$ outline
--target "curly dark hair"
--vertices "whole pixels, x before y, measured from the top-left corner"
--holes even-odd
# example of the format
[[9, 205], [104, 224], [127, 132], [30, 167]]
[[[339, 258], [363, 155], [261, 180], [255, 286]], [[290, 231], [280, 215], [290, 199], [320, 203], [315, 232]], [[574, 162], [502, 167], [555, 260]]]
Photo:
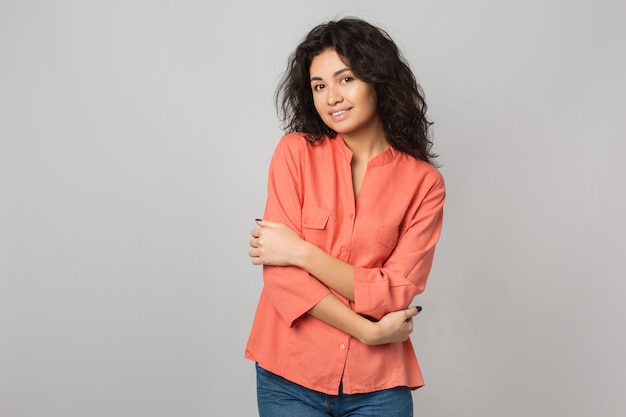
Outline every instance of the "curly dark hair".
[[275, 97], [276, 106], [286, 132], [303, 132], [307, 140], [314, 144], [322, 142], [325, 136], [333, 138], [338, 134], [324, 123], [315, 109], [310, 82], [310, 66], [313, 58], [326, 49], [334, 49], [349, 67], [357, 78], [373, 85], [378, 98], [377, 109], [388, 141], [395, 149], [432, 164], [437, 155], [432, 152], [432, 142], [429, 137], [428, 129], [432, 123], [426, 117], [427, 107], [423, 92], [407, 62], [387, 32], [363, 20], [351, 16], [339, 20], [326, 22], [312, 29], [289, 58], [287, 69], [279, 83]]

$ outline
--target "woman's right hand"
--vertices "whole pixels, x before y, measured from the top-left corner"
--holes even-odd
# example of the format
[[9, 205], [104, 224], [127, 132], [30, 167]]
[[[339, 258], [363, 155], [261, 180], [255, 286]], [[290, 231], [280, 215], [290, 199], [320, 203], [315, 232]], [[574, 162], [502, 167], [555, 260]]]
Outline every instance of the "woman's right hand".
[[377, 322], [372, 322], [371, 329], [362, 341], [366, 344], [371, 345], [377, 345], [389, 343], [401, 342], [407, 339], [413, 330], [413, 318], [421, 311], [416, 307], [410, 307], [410, 308], [389, 313], [384, 316]]

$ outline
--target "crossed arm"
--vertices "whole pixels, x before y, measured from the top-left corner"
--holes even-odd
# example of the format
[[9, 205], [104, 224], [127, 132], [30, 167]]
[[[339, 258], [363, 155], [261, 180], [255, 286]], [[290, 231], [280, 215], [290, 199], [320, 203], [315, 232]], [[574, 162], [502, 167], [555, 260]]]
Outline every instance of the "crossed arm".
[[[354, 301], [354, 267], [330, 255], [311, 243], [305, 241], [294, 231], [279, 223], [261, 220], [256, 222], [260, 227], [253, 229], [249, 253], [254, 265], [295, 266], [304, 270], [316, 278], [322, 283], [351, 301]], [[330, 292], [309, 310], [308, 314], [355, 337], [364, 343], [372, 345], [396, 342], [406, 340], [413, 329], [412, 317], [418, 314], [418, 309], [414, 307], [388, 313], [377, 322], [373, 322], [357, 314]]]

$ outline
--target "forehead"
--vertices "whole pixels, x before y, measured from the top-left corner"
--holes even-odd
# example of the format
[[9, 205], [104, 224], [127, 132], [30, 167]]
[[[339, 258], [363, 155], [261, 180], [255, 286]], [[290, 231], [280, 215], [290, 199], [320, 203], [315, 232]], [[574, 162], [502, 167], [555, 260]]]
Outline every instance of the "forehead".
[[350, 67], [345, 59], [338, 54], [334, 49], [326, 49], [312, 59], [310, 67], [310, 73], [312, 77], [318, 76], [320, 77], [327, 76], [331, 76], [338, 70]]

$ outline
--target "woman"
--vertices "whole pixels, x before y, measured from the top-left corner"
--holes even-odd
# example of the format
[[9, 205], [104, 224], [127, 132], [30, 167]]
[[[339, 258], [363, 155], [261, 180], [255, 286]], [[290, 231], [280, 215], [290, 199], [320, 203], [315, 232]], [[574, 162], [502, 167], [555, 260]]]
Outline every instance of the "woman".
[[411, 392], [424, 384], [409, 336], [418, 307], [407, 307], [424, 289], [441, 229], [445, 191], [442, 177], [434, 166], [423, 95], [410, 68], [386, 32], [360, 19], [347, 18], [314, 27], [294, 52], [276, 95], [288, 132], [278, 144], [270, 164], [267, 201], [264, 217], [253, 231], [249, 254], [254, 265], [263, 265], [264, 284], [245, 354], [257, 364], [257, 396], [260, 416], [413, 416]]

